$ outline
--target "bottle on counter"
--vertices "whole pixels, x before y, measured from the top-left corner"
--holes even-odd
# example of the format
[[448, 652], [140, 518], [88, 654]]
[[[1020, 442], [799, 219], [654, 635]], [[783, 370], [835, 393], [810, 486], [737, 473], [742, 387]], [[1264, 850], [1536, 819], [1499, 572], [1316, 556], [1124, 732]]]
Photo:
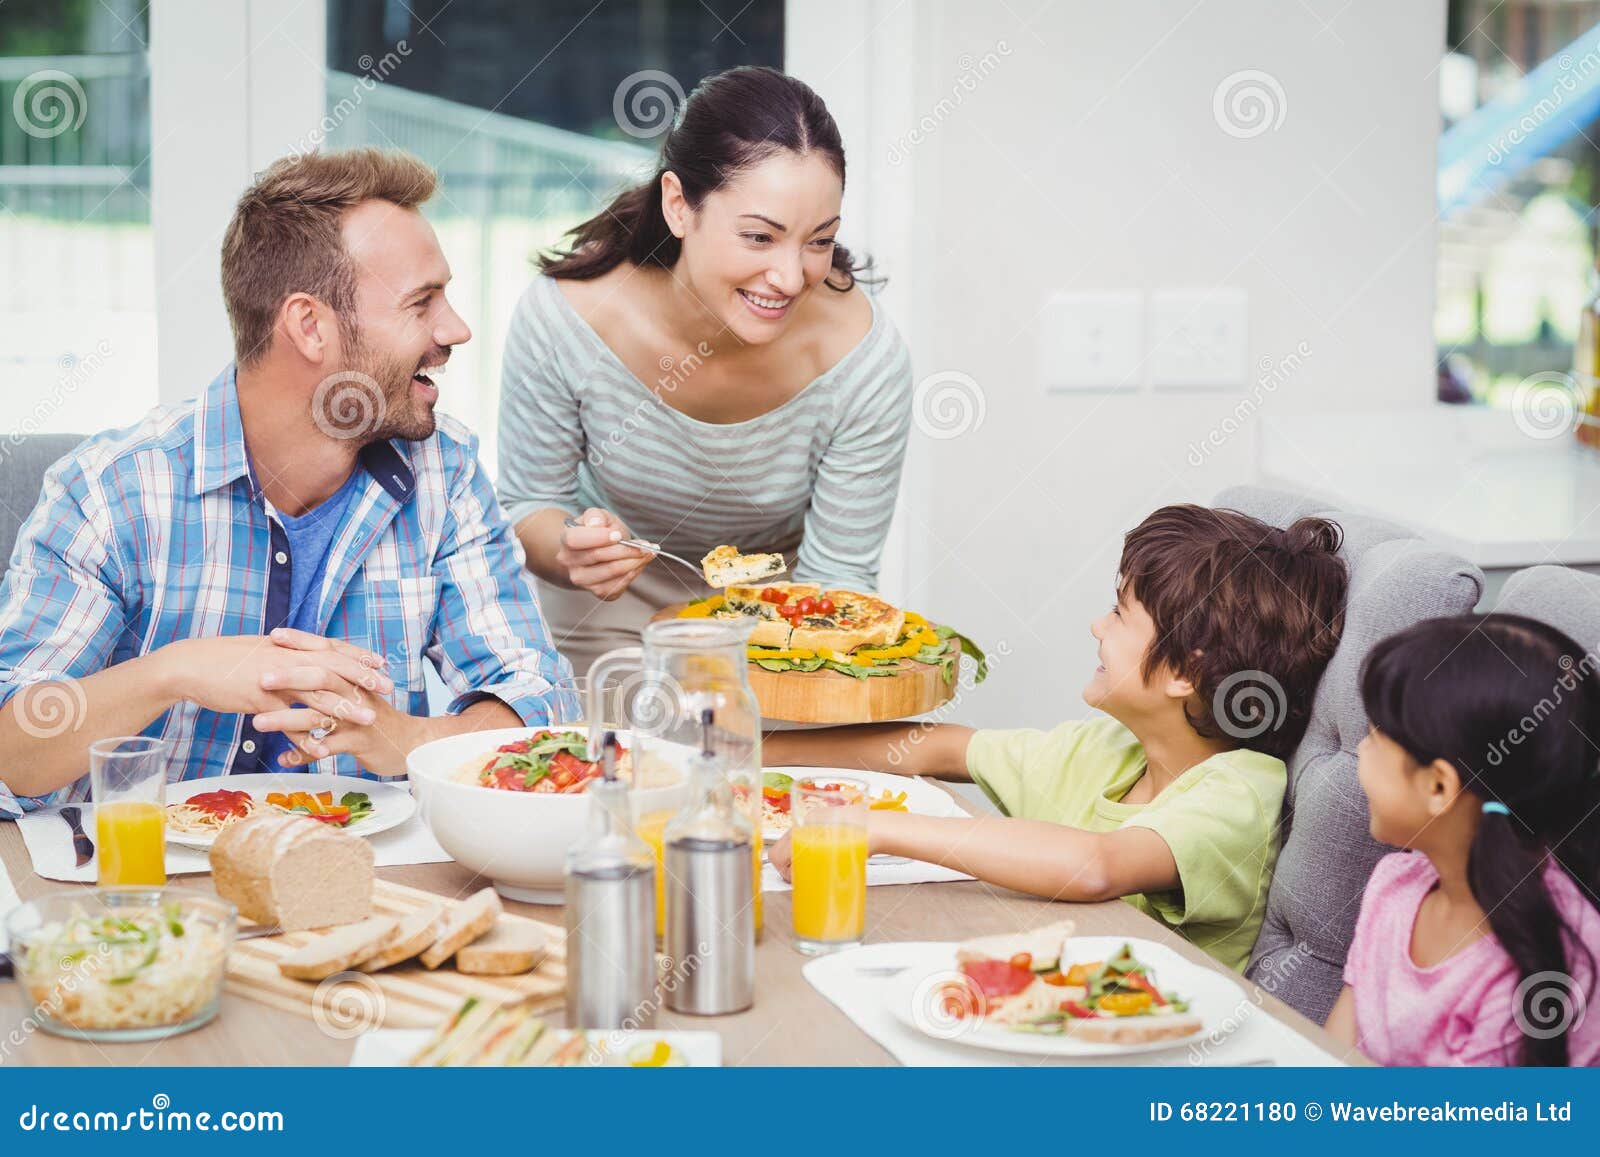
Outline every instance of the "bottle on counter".
[[632, 831], [628, 787], [616, 774], [617, 741], [614, 732], [606, 732], [602, 745], [603, 778], [589, 786], [590, 829], [566, 858], [567, 992], [566, 1017], [569, 1028], [595, 1029], [652, 1028], [656, 1006], [655, 858], [650, 848]]
[[688, 805], [664, 828], [664, 843], [667, 975], [663, 983], [663, 1001], [672, 1010], [697, 1015], [723, 1015], [748, 1009], [754, 1002], [755, 938], [753, 891], [754, 834], [748, 811], [736, 801], [726, 761], [714, 750], [714, 710], [701, 711], [702, 749], [692, 761]]

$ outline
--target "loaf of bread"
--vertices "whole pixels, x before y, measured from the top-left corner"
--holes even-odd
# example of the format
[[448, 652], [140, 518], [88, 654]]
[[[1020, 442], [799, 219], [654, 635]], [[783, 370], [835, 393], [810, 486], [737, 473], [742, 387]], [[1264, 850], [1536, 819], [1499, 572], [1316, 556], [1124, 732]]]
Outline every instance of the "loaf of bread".
[[230, 826], [216, 838], [209, 855], [217, 894], [235, 905], [244, 919], [263, 924], [277, 924], [287, 931], [327, 927], [362, 920], [371, 915], [374, 889], [374, 854], [367, 840], [341, 832], [303, 815], [264, 812]]

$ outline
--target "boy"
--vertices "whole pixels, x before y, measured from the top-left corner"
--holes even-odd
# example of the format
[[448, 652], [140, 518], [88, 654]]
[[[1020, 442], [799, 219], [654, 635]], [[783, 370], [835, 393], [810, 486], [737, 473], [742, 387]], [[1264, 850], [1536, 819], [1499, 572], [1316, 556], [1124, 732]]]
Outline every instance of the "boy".
[[[1336, 553], [1342, 532], [1324, 519], [1303, 519], [1284, 531], [1234, 511], [1179, 505], [1158, 509], [1125, 537], [1114, 607], [1091, 624], [1100, 662], [1081, 696], [1107, 717], [1062, 724], [1053, 730], [977, 730], [955, 725], [891, 724], [771, 734], [764, 745], [765, 763], [868, 768], [978, 783], [1005, 815], [968, 820], [879, 811], [870, 814], [870, 850], [941, 864], [1006, 887], [1061, 900], [1094, 901], [1123, 897], [1233, 968], [1243, 970], [1260, 926], [1279, 845], [1278, 819], [1286, 784], [1285, 761], [1304, 733], [1314, 689], [1342, 631], [1347, 573]], [[770, 851], [779, 870], [788, 873], [788, 840]]]

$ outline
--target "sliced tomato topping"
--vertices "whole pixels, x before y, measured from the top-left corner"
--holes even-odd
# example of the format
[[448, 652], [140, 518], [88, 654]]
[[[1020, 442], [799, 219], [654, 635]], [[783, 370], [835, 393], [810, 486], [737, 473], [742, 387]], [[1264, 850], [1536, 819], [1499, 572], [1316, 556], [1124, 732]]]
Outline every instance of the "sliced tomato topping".
[[984, 996], [1011, 996], [1021, 992], [1032, 983], [1034, 976], [1030, 968], [1020, 968], [1010, 961], [989, 960], [967, 961], [960, 968]]

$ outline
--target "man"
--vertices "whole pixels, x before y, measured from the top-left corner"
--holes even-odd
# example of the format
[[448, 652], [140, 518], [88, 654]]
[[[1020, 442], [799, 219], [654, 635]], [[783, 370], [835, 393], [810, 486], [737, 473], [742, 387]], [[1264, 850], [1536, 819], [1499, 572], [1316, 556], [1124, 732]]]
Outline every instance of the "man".
[[[476, 459], [476, 439], [453, 420], [434, 416], [439, 373], [470, 330], [445, 299], [450, 268], [419, 207], [434, 191], [433, 170], [406, 154], [361, 150], [278, 161], [241, 197], [223, 242], [222, 279], [237, 358], [195, 402], [158, 408], [133, 428], [97, 435], [50, 468], [0, 590], [0, 816], [84, 796], [87, 746], [100, 738], [145, 732], [173, 742], [172, 779], [301, 767], [398, 776], [414, 746], [447, 734], [573, 718], [572, 670], [551, 645], [515, 538]], [[426, 717], [423, 658], [432, 659], [457, 697], [446, 716]]]

